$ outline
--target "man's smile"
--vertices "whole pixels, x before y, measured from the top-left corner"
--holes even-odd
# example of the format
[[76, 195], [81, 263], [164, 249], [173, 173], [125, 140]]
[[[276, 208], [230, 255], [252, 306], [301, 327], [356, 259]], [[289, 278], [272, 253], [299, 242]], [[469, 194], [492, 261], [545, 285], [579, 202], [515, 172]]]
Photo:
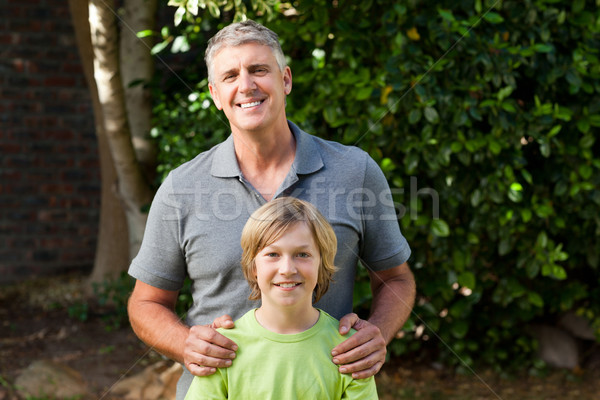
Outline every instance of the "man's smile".
[[265, 101], [263, 100], [257, 100], [259, 101], [255, 101], [246, 103], [241, 103], [237, 105], [243, 109], [245, 109], [257, 106], [263, 103]]

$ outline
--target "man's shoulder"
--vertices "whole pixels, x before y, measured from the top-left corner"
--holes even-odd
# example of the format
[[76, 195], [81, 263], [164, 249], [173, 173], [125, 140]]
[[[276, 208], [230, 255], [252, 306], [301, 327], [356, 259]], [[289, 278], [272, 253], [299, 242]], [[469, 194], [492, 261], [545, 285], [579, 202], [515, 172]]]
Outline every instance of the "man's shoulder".
[[206, 171], [210, 171], [215, 154], [224, 142], [222, 142], [209, 149], [200, 153], [190, 160], [185, 162], [172, 170], [171, 174], [175, 176], [186, 176], [193, 173], [202, 173]]
[[368, 155], [365, 151], [354, 145], [349, 145], [341, 143], [336, 141], [325, 139], [321, 137], [311, 134], [305, 133], [320, 150], [326, 153], [338, 154], [343, 155], [359, 155], [363, 157], [368, 157]]

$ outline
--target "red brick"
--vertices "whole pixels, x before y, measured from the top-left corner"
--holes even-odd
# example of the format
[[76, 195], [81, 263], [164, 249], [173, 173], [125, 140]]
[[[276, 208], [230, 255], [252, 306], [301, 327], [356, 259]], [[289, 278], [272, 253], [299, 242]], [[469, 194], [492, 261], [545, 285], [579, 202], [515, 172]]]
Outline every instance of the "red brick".
[[44, 79], [44, 86], [49, 87], [70, 87], [75, 86], [75, 79], [72, 77], [62, 77], [58, 76], [60, 77], [49, 77]]

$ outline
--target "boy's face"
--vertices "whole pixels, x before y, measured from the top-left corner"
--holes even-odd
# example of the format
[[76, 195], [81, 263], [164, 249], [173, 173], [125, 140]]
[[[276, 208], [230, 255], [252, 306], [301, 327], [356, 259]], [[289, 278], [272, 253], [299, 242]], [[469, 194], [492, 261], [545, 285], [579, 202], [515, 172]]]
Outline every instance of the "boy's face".
[[312, 307], [313, 292], [316, 287], [320, 265], [320, 253], [311, 231], [305, 223], [299, 222], [290, 227], [280, 238], [260, 251], [255, 258], [255, 273], [258, 285], [261, 291], [262, 307]]

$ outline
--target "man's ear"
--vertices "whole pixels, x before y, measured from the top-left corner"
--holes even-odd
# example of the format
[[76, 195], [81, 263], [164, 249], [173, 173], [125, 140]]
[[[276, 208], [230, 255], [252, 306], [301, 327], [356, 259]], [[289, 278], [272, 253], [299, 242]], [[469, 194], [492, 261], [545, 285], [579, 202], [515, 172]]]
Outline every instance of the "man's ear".
[[208, 86], [209, 87], [209, 91], [214, 102], [218, 110], [222, 110], [222, 105], [219, 99], [218, 94], [216, 90], [210, 82]]
[[292, 89], [292, 74], [291, 70], [289, 66], [286, 66], [283, 72], [284, 89], [285, 95], [289, 95]]

